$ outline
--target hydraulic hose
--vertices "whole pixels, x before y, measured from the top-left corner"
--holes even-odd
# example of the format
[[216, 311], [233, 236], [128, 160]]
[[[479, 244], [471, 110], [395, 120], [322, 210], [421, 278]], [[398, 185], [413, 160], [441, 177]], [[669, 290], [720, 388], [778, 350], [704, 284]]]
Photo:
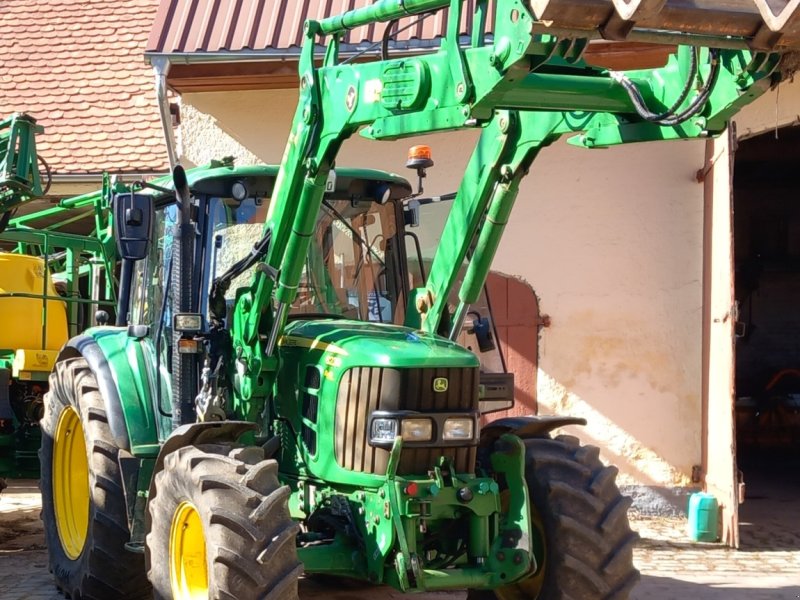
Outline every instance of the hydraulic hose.
[[677, 126], [691, 119], [702, 111], [710, 96], [718, 78], [720, 69], [719, 51], [715, 49], [709, 50], [711, 67], [707, 80], [698, 94], [683, 111], [676, 112], [686, 99], [697, 74], [697, 50], [693, 49], [689, 75], [682, 91], [675, 103], [668, 109], [660, 114], [650, 111], [637, 87], [623, 72], [611, 72], [611, 77], [620, 83], [627, 92], [638, 115], [646, 121], [665, 126]]

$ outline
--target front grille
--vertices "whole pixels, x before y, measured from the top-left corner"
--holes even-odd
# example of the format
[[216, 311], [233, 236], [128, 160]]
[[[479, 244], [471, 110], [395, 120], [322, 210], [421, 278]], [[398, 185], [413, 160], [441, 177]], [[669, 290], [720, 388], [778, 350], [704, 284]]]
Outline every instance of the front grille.
[[[422, 412], [474, 412], [478, 410], [479, 368], [440, 368], [398, 369], [374, 367], [357, 367], [348, 370], [342, 378], [337, 396], [335, 450], [337, 463], [344, 468], [354, 471], [376, 474], [385, 474], [390, 451], [369, 445], [367, 435], [369, 415], [376, 410], [410, 410]], [[398, 471], [398, 475], [424, 474], [433, 467], [438, 457], [445, 456], [451, 459], [457, 472], [473, 472], [475, 460], [475, 446], [441, 448], [403, 448]], [[446, 378], [449, 383], [445, 392], [434, 392], [433, 383], [436, 378]]]

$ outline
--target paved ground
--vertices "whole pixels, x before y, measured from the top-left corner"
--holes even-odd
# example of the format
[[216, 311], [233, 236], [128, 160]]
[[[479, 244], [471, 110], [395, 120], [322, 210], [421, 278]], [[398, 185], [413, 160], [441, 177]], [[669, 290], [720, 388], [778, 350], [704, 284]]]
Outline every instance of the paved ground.
[[[796, 600], [800, 597], [800, 498], [792, 487], [780, 486], [768, 494], [756, 495], [743, 506], [742, 549], [735, 551], [708, 544], [691, 544], [685, 537], [685, 521], [679, 519], [634, 519], [633, 524], [642, 537], [635, 558], [643, 579], [633, 595], [634, 600]], [[48, 573], [39, 512], [41, 506], [34, 482], [16, 482], [0, 495], [0, 599], [5, 600], [59, 600]], [[302, 582], [302, 599], [363, 600], [383, 600], [402, 596], [388, 589], [323, 589], [309, 582]], [[463, 600], [464, 594], [417, 594], [415, 600]]]

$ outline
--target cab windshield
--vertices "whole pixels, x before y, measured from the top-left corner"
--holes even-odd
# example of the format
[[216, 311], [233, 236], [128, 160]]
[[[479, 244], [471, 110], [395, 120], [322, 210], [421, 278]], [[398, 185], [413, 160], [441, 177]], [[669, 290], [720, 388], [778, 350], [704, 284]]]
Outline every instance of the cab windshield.
[[[367, 321], [402, 323], [404, 310], [403, 293], [398, 267], [400, 263], [397, 224], [397, 206], [393, 200], [383, 204], [369, 200], [361, 201], [325, 199], [323, 203], [302, 273], [297, 296], [290, 315], [327, 315]], [[235, 263], [247, 255], [262, 235], [263, 224], [267, 216], [269, 201], [251, 198], [240, 202], [227, 198], [213, 198], [210, 204], [210, 223], [212, 234], [212, 253], [210, 262], [208, 286]], [[230, 309], [234, 302], [237, 288], [249, 285], [254, 267], [233, 280], [226, 294], [226, 301]]]

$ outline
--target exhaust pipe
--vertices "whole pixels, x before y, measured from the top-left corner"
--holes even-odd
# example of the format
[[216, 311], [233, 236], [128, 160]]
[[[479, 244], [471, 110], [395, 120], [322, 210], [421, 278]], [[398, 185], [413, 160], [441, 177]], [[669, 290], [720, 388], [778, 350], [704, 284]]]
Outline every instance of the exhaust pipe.
[[172, 123], [172, 116], [170, 110], [169, 100], [167, 94], [168, 89], [166, 80], [170, 69], [171, 63], [167, 57], [157, 56], [150, 59], [152, 64], [155, 76], [155, 83], [156, 95], [159, 108], [160, 118], [171, 171], [179, 164], [177, 157], [176, 145]]

